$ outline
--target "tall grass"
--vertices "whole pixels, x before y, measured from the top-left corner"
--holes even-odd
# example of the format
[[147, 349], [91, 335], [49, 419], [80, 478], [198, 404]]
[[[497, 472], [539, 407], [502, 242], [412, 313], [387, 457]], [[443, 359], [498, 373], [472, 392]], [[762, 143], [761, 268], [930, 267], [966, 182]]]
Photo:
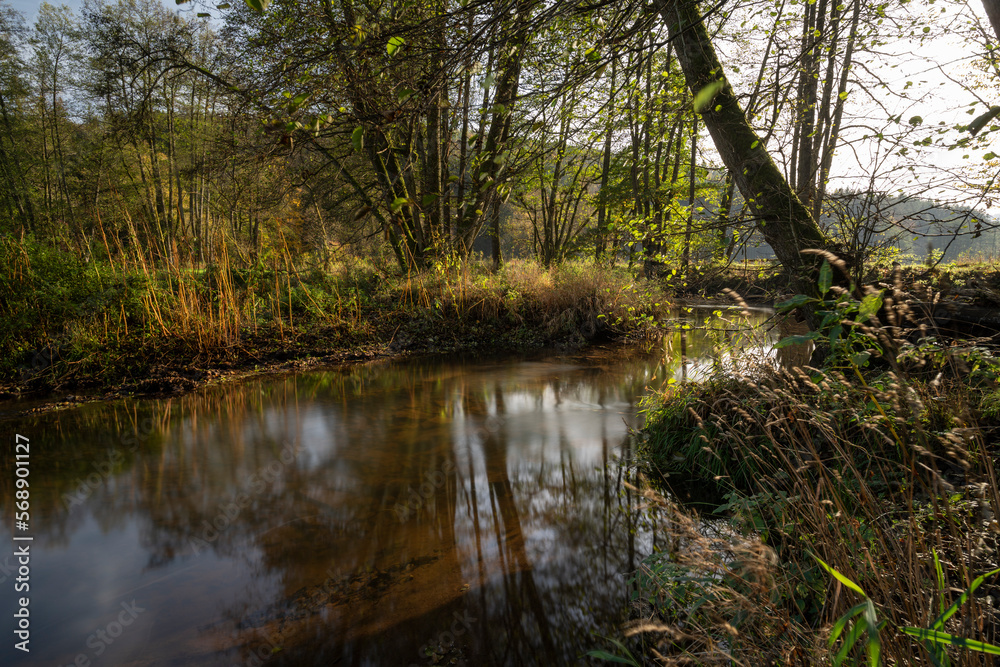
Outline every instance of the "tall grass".
[[173, 248], [169, 257], [155, 257], [146, 248], [105, 248], [104, 259], [82, 262], [74, 255], [28, 239], [0, 236], [0, 261], [10, 268], [0, 279], [0, 384], [58, 386], [74, 380], [98, 384], [113, 381], [115, 375], [141, 376], [158, 363], [206, 362], [233, 356], [254, 360], [283, 347], [283, 354], [308, 355], [318, 340], [323, 348], [385, 344], [408, 337], [410, 349], [430, 350], [461, 333], [468, 339], [450, 345], [473, 344], [481, 336], [479, 349], [520, 339], [541, 343], [562, 339], [584, 342], [603, 334], [614, 335], [646, 328], [669, 306], [665, 294], [627, 272], [574, 263], [547, 270], [532, 262], [512, 262], [496, 273], [477, 263], [442, 259], [426, 269], [402, 274], [385, 272], [363, 258], [349, 257], [324, 269], [310, 268], [282, 242], [248, 259], [224, 234], [212, 241], [213, 262], [199, 265]]
[[[671, 388], [650, 406], [643, 447], [652, 471], [669, 479], [715, 488], [719, 510], [740, 538], [708, 540], [697, 537], [687, 512], [673, 507], [675, 518], [668, 526], [683, 546], [676, 555], [654, 555], [635, 582], [648, 598], [647, 618], [672, 629], [647, 636], [665, 662], [731, 660], [738, 664], [812, 664], [856, 660], [871, 664], [992, 664], [993, 657], [967, 647], [914, 639], [913, 627], [996, 645], [1000, 634], [993, 602], [1000, 591], [993, 577], [976, 584], [977, 576], [997, 568], [999, 528], [995, 518], [1000, 502], [993, 458], [997, 453], [995, 412], [989, 413], [997, 394], [998, 360], [975, 341], [946, 340], [917, 321], [898, 286], [884, 293], [895, 305], [883, 325], [844, 321], [865, 350], [851, 347], [827, 358], [826, 366], [779, 369], [764, 363], [719, 375], [707, 383]], [[749, 568], [766, 591], [750, 595], [738, 573]], [[975, 589], [944, 622], [941, 612], [975, 584]]]
[[480, 264], [441, 265], [405, 283], [402, 289], [407, 299], [425, 308], [462, 321], [502, 321], [543, 331], [546, 335], [575, 334], [589, 340], [603, 332], [617, 333], [653, 325], [657, 316], [667, 313], [670, 305], [668, 296], [652, 282], [638, 279], [628, 270], [602, 268], [590, 263], [569, 262], [547, 269], [535, 261], [513, 260], [495, 272]]
[[264, 335], [287, 342], [303, 331], [319, 326], [349, 330], [358, 320], [359, 283], [372, 284], [370, 267], [356, 267], [351, 277], [336, 268], [327, 274], [312, 270], [302, 273], [288, 248], [273, 249], [251, 261], [240, 259], [231, 241], [221, 235], [214, 242], [214, 261], [205, 265], [182, 259], [175, 247], [170, 258], [155, 258], [147, 248], [107, 250], [103, 260], [81, 262], [75, 255], [29, 239], [0, 236], [0, 260], [12, 268], [0, 277], [0, 347], [5, 363], [0, 371], [7, 379], [56, 381], [67, 375], [100, 372], [100, 366], [129, 357], [153, 356], [160, 347], [195, 358], [222, 354], [250, 343], [248, 339]]

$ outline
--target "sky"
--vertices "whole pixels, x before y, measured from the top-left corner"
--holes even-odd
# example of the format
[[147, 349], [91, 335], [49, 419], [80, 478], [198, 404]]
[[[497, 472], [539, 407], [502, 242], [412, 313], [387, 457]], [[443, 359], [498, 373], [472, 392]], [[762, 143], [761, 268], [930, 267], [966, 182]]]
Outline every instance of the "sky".
[[[9, 5], [24, 15], [27, 25], [33, 24], [39, 7], [42, 3], [37, 0], [4, 0], [4, 3]], [[50, 4], [57, 6], [64, 4], [70, 7], [76, 15], [79, 13], [83, 4], [83, 0], [49, 0]], [[176, 3], [172, 0], [161, 0], [165, 6], [172, 9], [177, 8]]]

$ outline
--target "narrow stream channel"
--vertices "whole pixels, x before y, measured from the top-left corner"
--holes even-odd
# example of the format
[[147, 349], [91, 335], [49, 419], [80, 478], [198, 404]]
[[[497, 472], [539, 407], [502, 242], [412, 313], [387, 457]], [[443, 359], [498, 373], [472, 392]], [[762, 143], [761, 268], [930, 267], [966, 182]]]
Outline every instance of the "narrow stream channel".
[[[31, 441], [30, 654], [13, 649], [16, 562], [12, 546], [14, 457], [0, 460], [0, 564], [3, 665], [546, 665], [579, 664], [627, 619], [627, 576], [657, 544], [656, 525], [624, 483], [632, 478], [630, 429], [640, 426], [637, 402], [650, 388], [702, 374], [721, 360], [709, 354], [716, 340], [735, 341], [737, 324], [704, 313], [694, 319], [715, 329], [688, 331], [682, 344], [690, 363], [680, 369], [680, 333], [643, 345], [489, 360], [423, 359], [358, 365], [211, 387], [177, 398], [106, 403], [1, 421], [7, 443], [20, 433]], [[743, 352], [767, 353], [759, 340]]]

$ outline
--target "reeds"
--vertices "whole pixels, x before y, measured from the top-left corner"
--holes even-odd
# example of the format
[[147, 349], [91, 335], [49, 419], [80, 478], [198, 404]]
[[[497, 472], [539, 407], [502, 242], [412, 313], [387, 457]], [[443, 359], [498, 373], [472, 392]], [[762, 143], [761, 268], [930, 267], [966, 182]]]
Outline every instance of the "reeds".
[[548, 336], [578, 335], [587, 341], [602, 333], [620, 333], [630, 330], [652, 327], [658, 317], [669, 311], [669, 297], [653, 282], [636, 279], [628, 270], [600, 268], [589, 263], [568, 262], [548, 269], [534, 261], [512, 260], [495, 273], [484, 265], [470, 264], [441, 266], [408, 281], [403, 290], [408, 299], [431, 312], [463, 321], [504, 322], [541, 331]]
[[25, 239], [0, 238], [0, 259], [12, 268], [0, 283], [0, 331], [6, 364], [0, 365], [0, 383], [37, 383], [54, 387], [91, 376], [144, 375], [153, 363], [183, 366], [192, 358], [205, 363], [230, 357], [253, 358], [285, 347], [280, 356], [312, 352], [298, 341], [306, 334], [327, 348], [389, 344], [401, 327], [412, 348], [431, 351], [438, 346], [509, 347], [515, 339], [538, 344], [570, 339], [582, 343], [600, 336], [650, 329], [657, 315], [668, 310], [668, 298], [650, 283], [635, 280], [629, 272], [573, 263], [547, 270], [532, 262], [513, 261], [496, 273], [475, 261], [441, 260], [422, 270], [400, 275], [381, 271], [363, 258], [349, 257], [324, 269], [306, 268], [308, 259], [294, 254], [284, 241], [250, 254], [222, 231], [214, 232], [210, 262], [202, 263], [171, 245], [168, 258], [137, 242], [129, 246], [104, 244], [104, 257], [84, 264], [72, 254]]
[[[740, 563], [746, 556], [725, 555], [754, 538], [775, 555], [774, 565], [754, 561], [769, 571], [768, 605], [739, 598], [720, 617], [738, 632], [739, 642], [670, 597], [677, 586], [670, 576], [645, 576], [646, 587], [655, 584], [667, 599], [651, 608], [650, 616], [685, 626], [701, 646], [722, 647], [735, 664], [761, 664], [762, 656], [781, 664], [873, 659], [867, 652], [877, 638], [880, 662], [891, 664], [941, 664], [941, 654], [956, 664], [993, 664], [990, 655], [954, 646], [945, 648], [918, 641], [903, 628], [933, 628], [943, 608], [972, 586], [978, 576], [997, 567], [999, 528], [995, 518], [1000, 502], [993, 463], [995, 423], [979, 409], [984, 397], [995, 395], [998, 364], [992, 355], [974, 342], [945, 340], [930, 329], [913, 326], [915, 317], [896, 288], [892, 326], [849, 323], [860, 340], [870, 341], [867, 358], [849, 350], [823, 367], [777, 369], [768, 363], [725, 373], [705, 383], [674, 388], [659, 397], [650, 412], [644, 446], [651, 468], [669, 479], [713, 485], [719, 496], [720, 513], [742, 536], [703, 551], [705, 562]], [[997, 644], [1000, 634], [993, 602], [1000, 590], [990, 577], [940, 627], [952, 636]], [[852, 611], [855, 629], [864, 599], [844, 581], [855, 582], [871, 602], [872, 615], [885, 623], [877, 633], [847, 632], [839, 621]], [[689, 647], [669, 633], [660, 633], [655, 646], [666, 662], [696, 659]], [[836, 636], [832, 648], [824, 641], [833, 630]], [[687, 526], [681, 534], [692, 540]]]

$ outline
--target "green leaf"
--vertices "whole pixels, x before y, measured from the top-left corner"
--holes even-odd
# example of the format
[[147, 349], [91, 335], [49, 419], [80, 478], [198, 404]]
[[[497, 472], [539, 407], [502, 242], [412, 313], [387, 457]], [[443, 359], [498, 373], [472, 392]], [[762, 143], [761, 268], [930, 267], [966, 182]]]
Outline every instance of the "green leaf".
[[868, 634], [867, 651], [870, 667], [879, 667], [880, 662], [881, 646], [879, 631], [879, 625], [876, 616], [876, 611], [874, 605], [869, 598], [866, 602], [866, 607], [864, 615], [865, 622], [868, 627]]
[[782, 349], [792, 345], [801, 344], [815, 340], [819, 336], [818, 332], [810, 332], [806, 334], [787, 336], [779, 340], [775, 345], [775, 349]]
[[866, 365], [871, 356], [871, 353], [864, 351], [851, 355], [851, 361], [854, 365], [862, 367]]
[[756, 140], [752, 143], [751, 148], [751, 149], [755, 149], [759, 144], [760, 143], [759, 140]]
[[592, 650], [587, 653], [587, 657], [592, 657], [619, 664], [637, 665], [634, 661], [614, 655], [602, 650]]
[[817, 301], [817, 300], [806, 295], [799, 294], [794, 296], [786, 301], [775, 304], [775, 308], [779, 310], [786, 310], [796, 308], [808, 303]]
[[404, 102], [414, 95], [416, 91], [409, 88], [404, 87], [396, 91], [397, 100], [400, 104]]
[[820, 566], [844, 585], [863, 596], [867, 597], [863, 590], [856, 584], [838, 571], [827, 564], [817, 556], [813, 554], [813, 558], [820, 564]]
[[427, 194], [423, 196], [421, 202], [421, 206], [425, 207], [430, 205], [439, 199], [440, 195], [433, 193], [431, 194]]
[[903, 632], [922, 641], [937, 645], [946, 646], [950, 645], [959, 647], [992, 655], [1000, 655], [1000, 647], [986, 643], [955, 636], [945, 632], [913, 627], [902, 627]]
[[996, 569], [980, 576], [975, 579], [967, 590], [945, 611], [937, 618], [931, 628], [937, 630], [943, 628], [945, 622], [951, 618], [963, 604], [967, 601], [969, 596], [987, 579], [1000, 573], [1000, 569]]
[[832, 280], [833, 276], [832, 272], [832, 268], [828, 260], [824, 260], [820, 270], [818, 284], [819, 291], [821, 296], [825, 296], [829, 291], [832, 285]]
[[393, 36], [388, 40], [387, 47], [387, 54], [391, 57], [395, 55], [399, 49], [404, 43], [404, 38], [397, 36]]
[[942, 620], [946, 611], [945, 608], [944, 595], [946, 583], [941, 563], [935, 548], [932, 552], [939, 594], [939, 615], [938, 620], [932, 625], [932, 629], [939, 629], [943, 626], [943, 622], [948, 619]]
[[399, 197], [394, 200], [390, 206], [390, 210], [394, 213], [399, 211], [403, 206], [409, 205], [409, 200], [404, 197]]
[[244, 0], [250, 9], [259, 13], [262, 13], [266, 10], [270, 3], [270, 0]]
[[841, 100], [845, 100], [847, 99], [849, 94], [848, 91], [844, 91], [839, 94], [840, 101]]
[[211, 13], [200, 12], [196, 14], [196, 17], [201, 18], [206, 18], [211, 17]]
[[693, 104], [694, 110], [698, 113], [700, 113], [709, 106], [716, 96], [723, 88], [725, 83], [725, 79], [719, 79], [708, 84], [702, 88], [694, 95]]
[[833, 663], [835, 667], [839, 667], [846, 659], [850, 651], [857, 642], [862, 633], [866, 628], [867, 624], [862, 615], [853, 625], [845, 637], [841, 648], [833, 659]]
[[216, 6], [217, 9], [222, 10], [228, 9], [231, 7], [230, 3], [226, 2], [220, 4]]
[[882, 290], [877, 293], [869, 294], [863, 298], [860, 304], [858, 314], [858, 320], [864, 322], [874, 316], [883, 305]]
[[482, 87], [487, 89], [493, 86], [495, 79], [494, 73], [488, 73], [484, 78], [482, 82]]
[[867, 607], [867, 601], [858, 604], [847, 612], [839, 619], [835, 622], [828, 640], [828, 645], [832, 647], [841, 634], [848, 622], [855, 616], [865, 611]]
[[361, 152], [364, 145], [364, 131], [362, 127], [358, 127], [352, 132], [351, 141], [353, 147], [356, 152]]
[[614, 645], [617, 649], [623, 653], [625, 657], [623, 657], [600, 650], [593, 650], [587, 653], [588, 656], [595, 657], [618, 664], [627, 664], [635, 667], [639, 667], [639, 663], [622, 642], [612, 638], [602, 637]]

